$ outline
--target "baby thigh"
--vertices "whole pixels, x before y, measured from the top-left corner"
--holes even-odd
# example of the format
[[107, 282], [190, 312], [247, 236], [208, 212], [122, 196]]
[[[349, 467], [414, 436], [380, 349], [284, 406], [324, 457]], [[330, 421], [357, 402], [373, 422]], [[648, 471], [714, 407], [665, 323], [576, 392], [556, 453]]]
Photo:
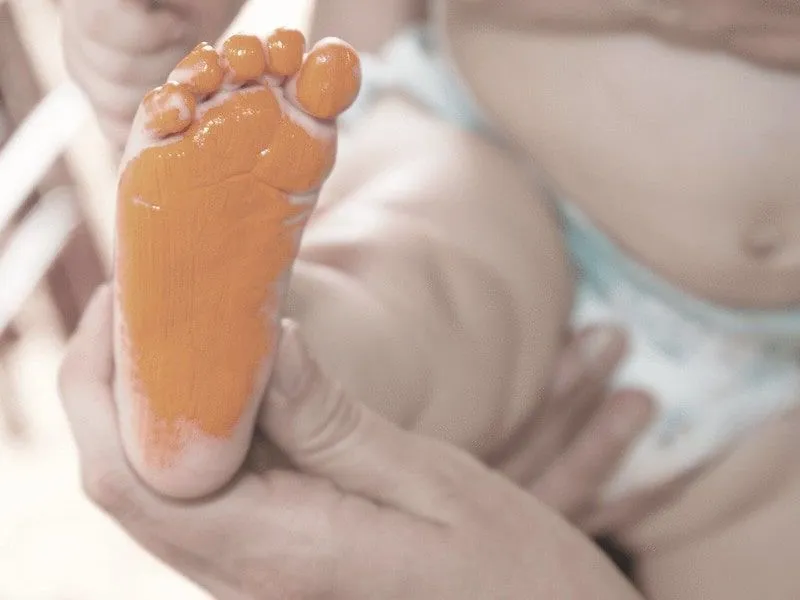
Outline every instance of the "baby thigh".
[[288, 298], [288, 315], [298, 321], [320, 364], [342, 382], [345, 390], [403, 426], [454, 443], [501, 467], [508, 461], [549, 383], [571, 305], [571, 280], [557, 220], [530, 178], [501, 149], [432, 117], [413, 104], [399, 98], [389, 98], [355, 126], [343, 142], [337, 165], [322, 193], [317, 213], [307, 228]]

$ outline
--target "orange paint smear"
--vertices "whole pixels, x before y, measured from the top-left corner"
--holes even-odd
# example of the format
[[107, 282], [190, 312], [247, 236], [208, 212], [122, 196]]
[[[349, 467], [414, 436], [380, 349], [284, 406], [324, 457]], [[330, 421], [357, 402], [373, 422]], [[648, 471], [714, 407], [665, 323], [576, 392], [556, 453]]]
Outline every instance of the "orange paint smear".
[[145, 150], [128, 164], [119, 181], [116, 272], [122, 321], [123, 347], [129, 354], [133, 372], [124, 376], [133, 383], [137, 431], [146, 464], [167, 467], [191, 440], [185, 440], [186, 423], [215, 438], [229, 438], [258, 391], [256, 378], [276, 343], [276, 319], [282, 299], [275, 283], [287, 276], [298, 249], [298, 237], [310, 207], [292, 205], [286, 191], [300, 192], [318, 188], [333, 166], [336, 142], [321, 143], [283, 113], [273, 91], [257, 88], [233, 95], [209, 110], [177, 139]]

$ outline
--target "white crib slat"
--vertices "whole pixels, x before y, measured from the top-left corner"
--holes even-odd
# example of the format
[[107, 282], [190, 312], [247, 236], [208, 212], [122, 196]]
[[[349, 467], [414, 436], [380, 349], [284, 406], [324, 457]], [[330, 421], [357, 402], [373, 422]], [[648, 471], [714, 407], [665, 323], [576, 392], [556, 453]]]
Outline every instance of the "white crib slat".
[[51, 266], [75, 229], [80, 221], [71, 191], [67, 188], [56, 188], [41, 199], [26, 217], [14, 230], [0, 255], [0, 334], [9, 325]]
[[90, 110], [81, 92], [73, 84], [65, 84], [47, 95], [19, 126], [0, 152], [0, 230], [5, 229], [15, 213], [28, 197], [53, 163], [69, 144], [71, 140], [90, 115]]

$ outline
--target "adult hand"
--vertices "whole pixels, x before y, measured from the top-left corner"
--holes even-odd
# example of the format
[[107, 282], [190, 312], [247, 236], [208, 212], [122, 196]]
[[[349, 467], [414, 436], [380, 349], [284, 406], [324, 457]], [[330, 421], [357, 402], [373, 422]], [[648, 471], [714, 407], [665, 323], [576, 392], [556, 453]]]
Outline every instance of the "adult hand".
[[536, 497], [588, 533], [599, 534], [616, 530], [641, 514], [631, 508], [651, 505], [638, 496], [608, 505], [600, 502], [602, 491], [630, 447], [651, 421], [654, 401], [646, 392], [630, 389], [610, 390], [609, 383], [626, 351], [625, 333], [617, 328], [596, 326], [580, 330], [570, 339], [561, 355], [551, 387], [518, 440], [508, 446], [506, 453], [513, 457], [509, 463], [499, 460], [490, 461], [514, 481], [529, 489]]
[[245, 0], [225, 0], [210, 2], [202, 0], [68, 0], [62, 0], [64, 56], [69, 72], [87, 95], [96, 111], [101, 128], [111, 142], [120, 148], [124, 146], [138, 105], [149, 89], [161, 84], [185, 54], [201, 41], [215, 42], [232, 20]]
[[640, 597], [596, 548], [579, 533], [527, 493], [458, 450], [431, 439], [401, 431], [343, 394], [336, 385], [326, 380], [303, 346], [295, 327], [286, 328], [277, 360], [276, 377], [261, 418], [261, 427], [302, 473], [276, 468], [247, 468], [226, 490], [206, 500], [184, 504], [159, 497], [137, 479], [125, 460], [117, 429], [111, 382], [113, 375], [110, 292], [104, 287], [95, 297], [69, 347], [60, 375], [61, 396], [77, 442], [86, 492], [144, 546], [221, 600], [262, 598], [401, 599], [429, 600], [558, 598], [632, 600]]

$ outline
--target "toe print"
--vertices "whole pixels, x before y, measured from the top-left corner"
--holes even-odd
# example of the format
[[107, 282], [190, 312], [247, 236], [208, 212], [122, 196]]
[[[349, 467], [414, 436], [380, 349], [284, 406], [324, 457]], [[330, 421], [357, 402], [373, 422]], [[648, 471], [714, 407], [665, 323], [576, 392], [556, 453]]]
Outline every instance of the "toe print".
[[163, 494], [191, 498], [212, 492], [225, 484], [240, 467], [250, 443], [258, 406], [271, 371], [283, 296], [305, 223], [321, 186], [333, 165], [337, 148], [333, 119], [354, 100], [361, 80], [356, 53], [342, 41], [326, 40], [304, 55], [305, 43], [299, 31], [279, 30], [263, 41], [253, 36], [234, 36], [225, 41], [219, 54], [205, 43], [194, 49], [173, 71], [169, 82], [146, 95], [127, 150], [118, 193], [116, 281], [116, 328], [117, 394], [122, 435], [129, 458], [142, 477]]
[[333, 39], [328, 39], [320, 41], [306, 58], [300, 69], [296, 83], [296, 97], [300, 106], [311, 115], [320, 119], [331, 119], [337, 116], [353, 103], [360, 86], [360, 63], [357, 55], [352, 48]]
[[206, 97], [218, 90], [223, 80], [224, 74], [221, 58], [213, 47], [205, 43], [201, 43], [188, 55], [178, 65], [173, 73], [173, 79], [179, 81], [188, 86], [192, 93], [201, 99]]
[[295, 30], [285, 29], [278, 29], [266, 39], [266, 55], [269, 73], [281, 77], [288, 77], [294, 75], [300, 69], [305, 49], [305, 41], [301, 33]]
[[164, 137], [181, 132], [188, 128], [193, 119], [196, 106], [195, 97], [187, 87], [174, 82], [170, 82], [149, 92], [143, 100], [146, 121], [144, 126], [149, 131], [160, 137]]
[[258, 80], [266, 71], [266, 58], [262, 43], [256, 36], [246, 35], [234, 35], [226, 40], [223, 45], [223, 57], [228, 70], [231, 82], [238, 85]]

